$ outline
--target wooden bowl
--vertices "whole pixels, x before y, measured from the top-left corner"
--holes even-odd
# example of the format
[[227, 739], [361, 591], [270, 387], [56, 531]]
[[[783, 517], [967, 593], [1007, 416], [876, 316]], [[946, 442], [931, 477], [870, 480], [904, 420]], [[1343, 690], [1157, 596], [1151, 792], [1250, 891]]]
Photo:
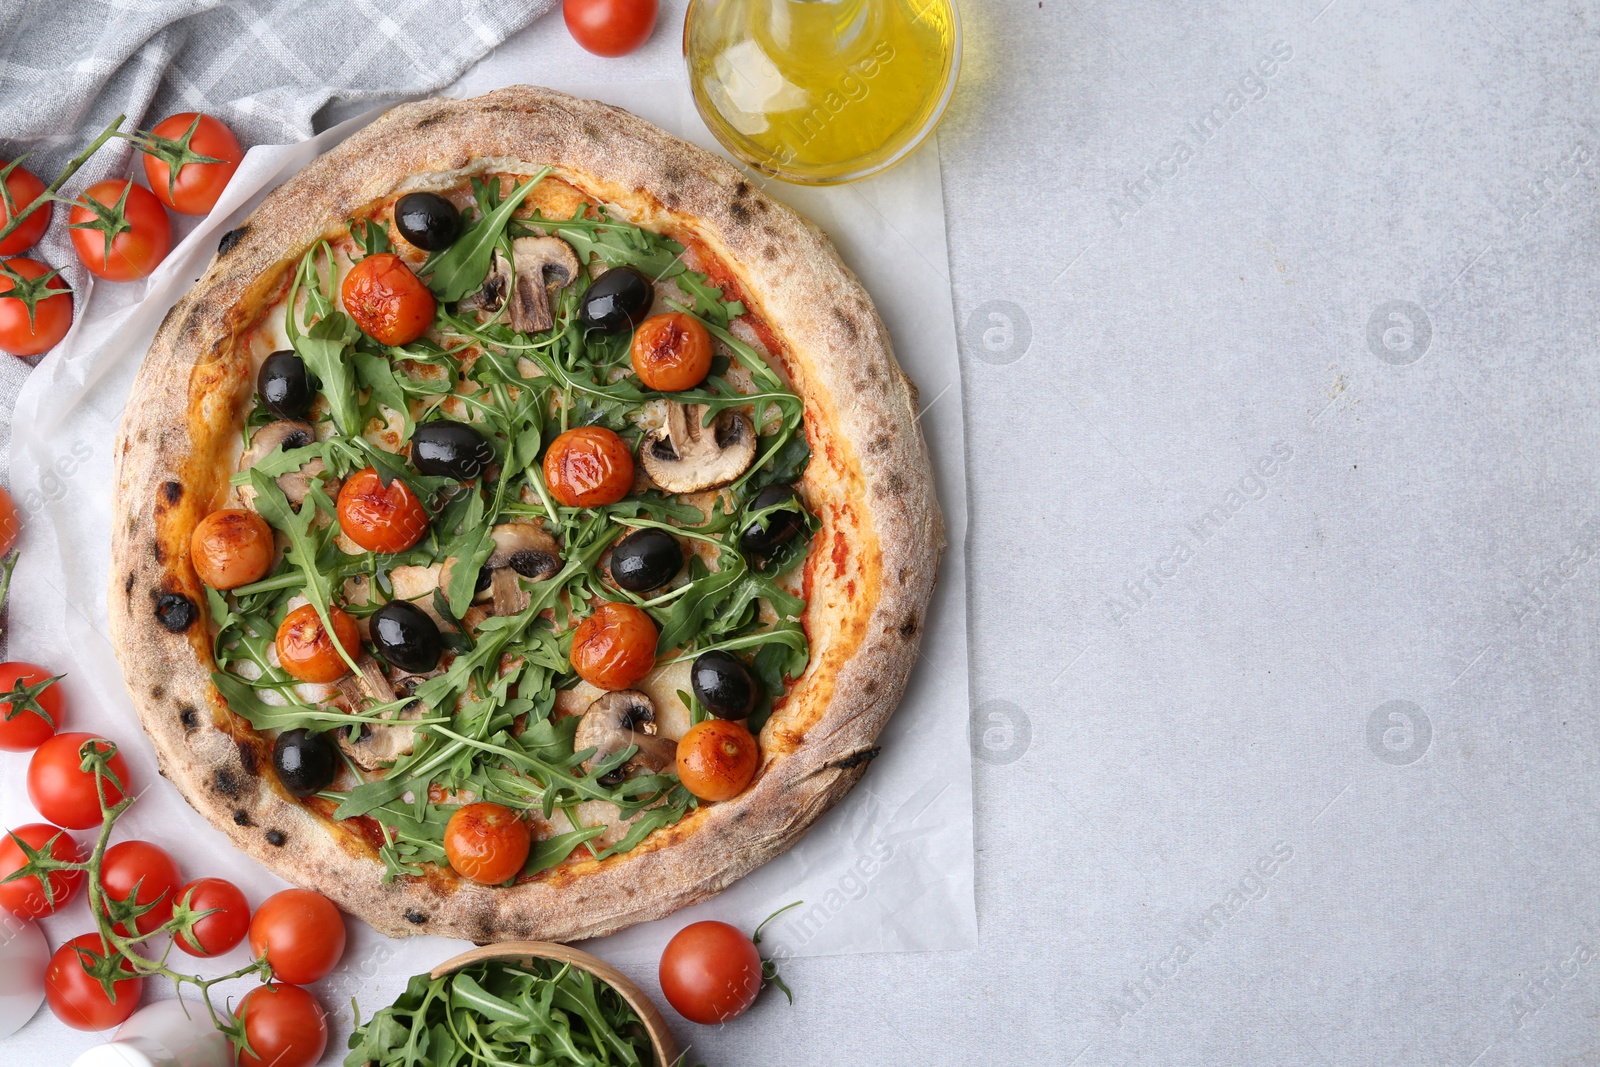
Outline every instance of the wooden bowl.
[[680, 1051], [664, 1018], [647, 994], [625, 975], [597, 957], [561, 943], [530, 942], [506, 942], [475, 948], [445, 961], [431, 971], [429, 976], [435, 979], [474, 964], [492, 960], [527, 963], [532, 957], [568, 963], [591, 974], [616, 990], [642, 1020], [653, 1048], [657, 1067], [676, 1067], [680, 1058]]

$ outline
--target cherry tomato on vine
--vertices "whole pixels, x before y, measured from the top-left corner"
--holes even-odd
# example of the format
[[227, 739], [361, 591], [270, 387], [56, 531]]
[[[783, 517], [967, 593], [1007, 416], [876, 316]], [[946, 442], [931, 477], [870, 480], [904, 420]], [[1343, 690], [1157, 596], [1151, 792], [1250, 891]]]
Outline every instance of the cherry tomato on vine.
[[445, 831], [444, 846], [449, 865], [462, 877], [481, 884], [492, 885], [503, 883], [523, 871], [531, 846], [531, 835], [527, 825], [509, 808], [488, 802], [466, 804], [451, 815]]
[[141, 142], [144, 170], [150, 188], [166, 207], [183, 214], [204, 215], [212, 209], [243, 159], [243, 152], [233, 132], [221, 121], [209, 115], [185, 112], [170, 116], [151, 128], [148, 142]]
[[716, 802], [730, 799], [742, 792], [752, 779], [759, 765], [759, 747], [757, 741], [742, 722], [733, 720], [708, 719], [691, 728], [678, 742], [676, 768], [682, 784], [699, 799]]
[[391, 479], [387, 486], [373, 467], [354, 472], [343, 484], [338, 495], [337, 510], [341, 531], [364, 550], [387, 554], [402, 552], [419, 542], [429, 529], [429, 517], [421, 502], [400, 478]]
[[543, 471], [551, 496], [560, 504], [571, 507], [597, 507], [617, 502], [628, 494], [634, 481], [634, 461], [628, 446], [618, 434], [608, 428], [597, 426], [586, 426], [566, 430], [552, 442], [543, 461]]
[[[133, 927], [139, 935], [149, 933], [164, 924], [171, 916], [182, 879], [176, 864], [166, 851], [148, 842], [129, 839], [113, 845], [103, 854], [100, 876], [101, 885], [106, 895], [107, 915], [114, 914], [110, 900], [126, 902], [131, 898], [138, 905], [153, 905], [149, 911], [133, 919]], [[113, 924], [113, 931], [122, 937], [131, 936], [125, 921]]]
[[315, 982], [330, 972], [342, 956], [346, 940], [346, 930], [341, 912], [325, 897], [311, 890], [291, 889], [274, 894], [261, 904], [249, 923], [249, 940], [253, 955], [266, 958], [278, 980], [295, 986]]
[[64, 699], [56, 683], [61, 676], [53, 676], [44, 667], [21, 661], [0, 664], [0, 750], [15, 752], [31, 751], [55, 734], [64, 723]]
[[227, 952], [243, 940], [250, 925], [250, 912], [247, 899], [239, 888], [226, 880], [212, 877], [196, 880], [182, 887], [177, 893], [178, 911], [191, 913], [214, 912], [197, 921], [190, 932], [176, 934], [174, 940], [179, 948], [190, 955], [205, 958]]
[[20, 533], [21, 523], [13, 500], [10, 495], [4, 488], [0, 486], [0, 557], [9, 554], [14, 547]]
[[135, 280], [149, 275], [166, 256], [171, 246], [171, 225], [165, 210], [158, 198], [146, 188], [125, 180], [108, 180], [92, 184], [73, 206], [69, 215], [71, 239], [79, 259], [90, 272], [111, 281]]
[[[35, 874], [9, 882], [0, 882], [0, 907], [20, 919], [32, 919], [54, 913], [73, 898], [84, 879], [83, 871], [54, 871], [47, 876], [49, 891]], [[42, 823], [33, 823], [19, 827], [0, 838], [0, 880], [19, 870], [26, 864], [28, 858], [17, 839], [31, 851], [39, 852], [48, 848], [49, 855], [58, 860], [82, 863], [86, 857], [75, 840], [58, 827]]]
[[563, 16], [570, 33], [579, 45], [591, 53], [606, 57], [618, 57], [634, 51], [650, 37], [657, 19], [660, 0], [564, 0]]
[[73, 316], [73, 296], [59, 272], [36, 260], [17, 257], [0, 262], [0, 350], [21, 356], [35, 355], [46, 351], [58, 343], [70, 329]]
[[[102, 821], [102, 811], [94, 772], [82, 770], [81, 746], [92, 740], [108, 748], [110, 743], [89, 732], [59, 733], [43, 742], [33, 754], [28, 768], [27, 787], [29, 796], [36, 810], [49, 822], [69, 829], [82, 830], [98, 826]], [[120, 752], [109, 759], [109, 768], [123, 788], [131, 788], [126, 764]], [[108, 776], [104, 782], [106, 806], [112, 806], [124, 799], [124, 792]]]
[[274, 532], [260, 515], [247, 509], [221, 509], [208, 515], [197, 524], [190, 538], [191, 562], [202, 582], [218, 590], [229, 590], [260, 580], [270, 571], [275, 554]]
[[654, 667], [656, 647], [659, 635], [656, 625], [646, 612], [630, 604], [604, 602], [589, 616], [581, 621], [574, 632], [569, 661], [580, 677], [599, 688], [613, 691], [627, 689], [641, 680]]
[[333, 683], [349, 673], [349, 666], [338, 650], [341, 646], [353, 659], [360, 654], [360, 634], [355, 620], [347, 613], [336, 607], [329, 607], [329, 618], [334, 630], [333, 636], [328, 633], [314, 607], [308, 603], [289, 612], [277, 630], [275, 643], [281, 667], [299, 681], [318, 683]]
[[762, 960], [751, 938], [729, 924], [716, 921], [699, 921], [683, 928], [668, 943], [663, 952], [658, 975], [663, 994], [676, 1011], [690, 1021], [708, 1025], [726, 1022], [745, 1012], [756, 999], [763, 983]]
[[637, 329], [632, 338], [630, 356], [635, 373], [649, 389], [671, 392], [691, 389], [701, 384], [709, 373], [712, 361], [712, 345], [709, 333], [703, 324], [692, 316], [681, 312], [671, 312], [647, 318]]
[[[0, 230], [9, 225], [14, 213], [19, 213], [35, 202], [46, 190], [46, 184], [17, 161], [7, 163], [0, 160], [0, 182], [5, 189], [0, 198]], [[53, 213], [54, 203], [47, 202], [27, 217], [17, 229], [0, 242], [0, 257], [15, 256], [36, 244], [46, 233]]]
[[[75, 1029], [89, 1031], [106, 1030], [119, 1025], [129, 1017], [139, 1005], [145, 980], [132, 975], [131, 965], [124, 959], [116, 961], [112, 985], [113, 1001], [99, 980], [85, 969], [85, 954], [90, 966], [101, 967], [115, 957], [98, 932], [76, 937], [59, 947], [51, 957], [45, 972], [46, 995], [52, 1011], [61, 1022]], [[129, 973], [129, 978], [115, 978], [118, 973]]]
[[313, 995], [296, 986], [274, 982], [254, 989], [243, 998], [236, 1013], [244, 1028], [251, 1051], [241, 1050], [238, 1057], [239, 1067], [311, 1067], [321, 1059], [327, 1040], [326, 1013]]
[[405, 345], [422, 336], [432, 323], [436, 306], [434, 295], [399, 256], [389, 253], [380, 253], [365, 258], [350, 269], [342, 284], [341, 293], [345, 309], [361, 330], [381, 343], [388, 345]]

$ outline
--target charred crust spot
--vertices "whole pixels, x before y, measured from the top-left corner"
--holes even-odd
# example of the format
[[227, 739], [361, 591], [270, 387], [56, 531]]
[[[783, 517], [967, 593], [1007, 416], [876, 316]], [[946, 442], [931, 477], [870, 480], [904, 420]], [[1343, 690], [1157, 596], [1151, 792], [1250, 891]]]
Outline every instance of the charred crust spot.
[[904, 477], [898, 472], [891, 472], [884, 481], [882, 492], [890, 496], [897, 496], [902, 495], [908, 490], [908, 485]]
[[770, 261], [776, 259], [779, 251], [776, 245], [769, 243], [762, 248], [762, 257]]
[[247, 827], [251, 825], [249, 814], [243, 809], [236, 809], [233, 813], [233, 820], [236, 825], [243, 827]]
[[247, 741], [239, 741], [238, 748], [242, 766], [247, 775], [254, 777], [259, 775], [260, 756], [255, 745]]
[[909, 640], [917, 634], [920, 625], [920, 621], [914, 613], [906, 618], [906, 621], [897, 629], [901, 636]]
[[422, 118], [415, 124], [414, 128], [418, 130], [423, 130], [446, 120], [448, 115], [441, 113]]
[[237, 779], [231, 771], [225, 768], [219, 768], [213, 774], [213, 784], [216, 791], [230, 798], [237, 798], [241, 791], [240, 785]]
[[859, 338], [859, 329], [853, 316], [845, 309], [835, 305], [830, 311], [835, 320], [853, 341]]
[[163, 698], [165, 694], [164, 686], [158, 684], [151, 687], [150, 692], [151, 699], [158, 700]]
[[668, 185], [677, 186], [683, 184], [687, 177], [686, 173], [675, 164], [668, 164], [661, 170], [661, 179]]
[[222, 256], [228, 254], [241, 241], [248, 231], [248, 226], [242, 226], [224, 233], [219, 242], [217, 255]]
[[151, 546], [152, 554], [157, 564], [164, 564], [166, 556], [165, 550], [159, 540], [153, 540]]
[[404, 918], [410, 923], [414, 925], [420, 925], [425, 924], [428, 920], [427, 916], [415, 910], [409, 910], [404, 913]]
[[152, 592], [154, 604], [154, 613], [158, 621], [170, 634], [181, 634], [188, 630], [198, 618], [198, 609], [194, 602], [185, 595], [159, 591]]
[[281, 847], [287, 842], [287, 836], [282, 832], [276, 829], [270, 829], [266, 831], [264, 836], [267, 843], [275, 847]]
[[863, 693], [870, 696], [878, 690], [879, 684], [876, 678], [869, 677], [862, 684], [861, 689]]
[[170, 505], [176, 505], [181, 499], [184, 491], [181, 483], [175, 480], [167, 480], [162, 487], [162, 494], [166, 502]]
[[181, 706], [179, 710], [180, 721], [186, 731], [198, 728], [199, 724], [198, 710], [191, 706]]
[[897, 577], [900, 584], [905, 585], [909, 583], [912, 575], [911, 568], [904, 567], [899, 570]]
[[748, 182], [741, 179], [736, 185], [734, 189], [734, 195], [736, 199], [741, 199], [750, 195], [752, 190]]
[[892, 440], [887, 434], [883, 434], [872, 440], [868, 445], [866, 449], [867, 453], [871, 455], [878, 455], [888, 450], [892, 444]]
[[828, 766], [839, 769], [849, 769], [869, 763], [881, 753], [881, 746], [874, 746], [832, 762]]
[[585, 122], [581, 124], [581, 131], [585, 137], [598, 143], [603, 142], [604, 138], [602, 131], [591, 123]]
[[131, 595], [136, 581], [136, 574], [131, 571], [128, 575], [124, 585], [125, 596], [131, 599]]
[[737, 222], [744, 223], [749, 221], [751, 217], [751, 213], [745, 204], [742, 201], [736, 200], [730, 204], [729, 210], [731, 215]]

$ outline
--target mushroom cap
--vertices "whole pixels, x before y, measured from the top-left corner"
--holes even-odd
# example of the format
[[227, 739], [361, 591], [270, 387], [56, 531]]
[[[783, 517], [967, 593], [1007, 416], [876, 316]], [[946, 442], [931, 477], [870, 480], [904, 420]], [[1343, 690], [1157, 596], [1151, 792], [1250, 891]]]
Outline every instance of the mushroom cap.
[[750, 421], [743, 413], [733, 409], [724, 410], [709, 427], [703, 425], [706, 406], [671, 403], [665, 424], [643, 437], [639, 452], [641, 463], [653, 481], [666, 492], [682, 494], [717, 488], [729, 484], [748, 470], [755, 457], [757, 445], [756, 433]]
[[498, 313], [504, 305], [511, 286], [512, 266], [500, 249], [496, 248], [492, 254], [490, 268], [481, 287], [458, 302], [457, 311], [482, 311], [492, 315]]
[[549, 303], [549, 293], [570, 284], [578, 275], [580, 268], [576, 254], [568, 243], [554, 236], [530, 236], [518, 238], [512, 242], [512, 262], [515, 278], [510, 304], [510, 320], [513, 329], [522, 332], [538, 332], [551, 328], [553, 320]]
[[[252, 435], [250, 447], [240, 458], [240, 471], [251, 468], [281, 446], [287, 451], [316, 443], [315, 429], [309, 423], [297, 420], [277, 420], [262, 427]], [[300, 507], [313, 484], [322, 482], [331, 496], [337, 493], [340, 481], [327, 474], [326, 466], [320, 458], [313, 458], [297, 469], [278, 475], [275, 481], [293, 507]], [[255, 493], [251, 486], [239, 486], [239, 499], [253, 508]]]
[[548, 579], [560, 569], [560, 548], [555, 538], [541, 527], [532, 523], [513, 522], [496, 525], [490, 533], [495, 547], [485, 565], [492, 569], [508, 567], [523, 577], [535, 580]]
[[635, 690], [620, 690], [605, 694], [593, 701], [585, 711], [574, 736], [574, 751], [595, 750], [583, 763], [584, 772], [591, 772], [595, 766], [628, 747], [637, 745], [639, 750], [622, 766], [602, 777], [601, 784], [614, 784], [629, 774], [640, 770], [659, 771], [672, 761], [676, 752], [676, 742], [656, 735], [654, 704], [647, 695]]

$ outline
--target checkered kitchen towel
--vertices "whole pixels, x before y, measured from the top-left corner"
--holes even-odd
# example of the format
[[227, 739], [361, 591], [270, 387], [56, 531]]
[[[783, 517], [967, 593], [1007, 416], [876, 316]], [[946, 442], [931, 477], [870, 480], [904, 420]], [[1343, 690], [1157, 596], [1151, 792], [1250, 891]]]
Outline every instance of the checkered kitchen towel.
[[[0, 0], [0, 159], [31, 151], [28, 166], [47, 181], [119, 113], [142, 129], [177, 111], [205, 111], [226, 120], [244, 145], [291, 142], [312, 135], [315, 115], [326, 107], [354, 115], [358, 105], [429, 93], [450, 83], [506, 38], [554, 5], [553, 0], [79, 0]], [[11, 411], [22, 376], [12, 357], [0, 355], [8, 364], [0, 374], [0, 483], [4, 482]], [[131, 149], [124, 141], [103, 148], [69, 185], [68, 194], [127, 166]], [[62, 268], [76, 290], [83, 280], [59, 225], [40, 246], [39, 257]]]

